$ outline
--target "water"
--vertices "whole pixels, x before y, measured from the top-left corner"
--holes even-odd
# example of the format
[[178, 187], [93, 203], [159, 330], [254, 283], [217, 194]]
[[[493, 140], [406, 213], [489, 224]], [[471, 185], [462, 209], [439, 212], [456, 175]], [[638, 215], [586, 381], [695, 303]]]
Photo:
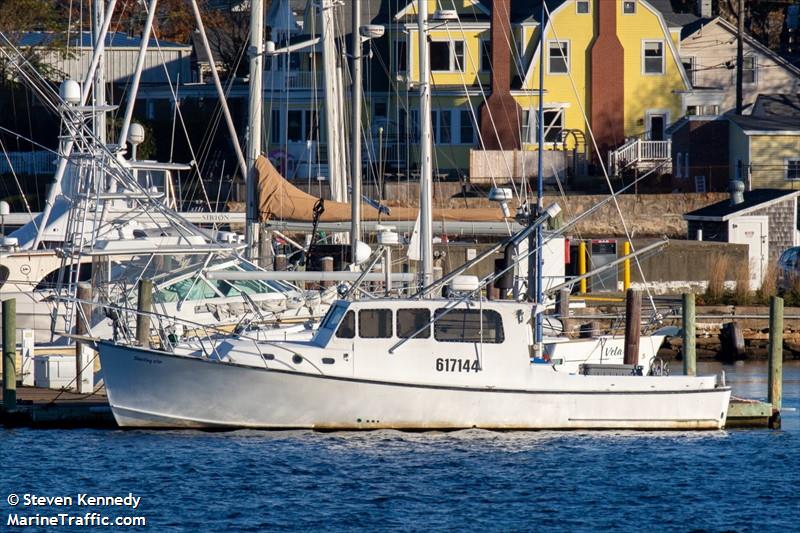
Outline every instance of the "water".
[[[605, 531], [641, 531], [651, 527], [663, 531], [800, 531], [800, 413], [786, 410], [781, 431], [739, 430], [712, 432], [490, 432], [473, 430], [449, 433], [405, 433], [390, 431], [359, 433], [269, 432], [242, 431], [222, 433], [69, 430], [65, 431], [0, 430], [0, 531], [69, 531], [70, 527], [28, 528], [7, 525], [9, 514], [53, 516], [59, 513], [82, 516], [94, 511], [109, 517], [144, 516], [151, 531], [374, 530]], [[725, 367], [728, 380], [739, 397], [766, 398], [765, 364]], [[6, 501], [9, 495], [73, 496], [73, 506], [11, 507]], [[84, 507], [77, 500], [77, 494], [142, 497], [139, 507]], [[800, 363], [787, 363], [784, 368], [784, 407], [800, 408]], [[718, 372], [720, 365], [700, 364], [701, 373]]]

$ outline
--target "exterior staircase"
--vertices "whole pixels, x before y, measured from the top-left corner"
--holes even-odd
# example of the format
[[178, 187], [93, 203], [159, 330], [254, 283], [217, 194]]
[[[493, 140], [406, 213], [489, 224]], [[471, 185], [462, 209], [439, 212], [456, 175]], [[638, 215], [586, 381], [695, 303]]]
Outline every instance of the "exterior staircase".
[[611, 176], [621, 175], [625, 171], [632, 170], [641, 171], [660, 167], [660, 173], [671, 172], [671, 140], [657, 141], [633, 138], [615, 150], [608, 152], [608, 171]]

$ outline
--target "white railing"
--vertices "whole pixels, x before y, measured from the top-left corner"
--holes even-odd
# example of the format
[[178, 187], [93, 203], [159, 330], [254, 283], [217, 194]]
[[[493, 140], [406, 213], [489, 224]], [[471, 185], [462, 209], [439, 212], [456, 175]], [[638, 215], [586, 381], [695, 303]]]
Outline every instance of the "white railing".
[[292, 71], [288, 72], [280, 71], [265, 71], [263, 83], [265, 90], [300, 89], [323, 89], [323, 84], [322, 76], [314, 71]]
[[14, 172], [18, 174], [49, 174], [53, 173], [55, 169], [54, 164], [57, 160], [57, 156], [51, 152], [47, 151], [15, 152], [9, 152], [5, 153], [0, 151], [0, 174]]
[[638, 167], [641, 163], [651, 164], [666, 161], [671, 158], [671, 140], [659, 141], [655, 141], [636, 139], [631, 139], [616, 150], [610, 151], [608, 157], [608, 166], [610, 174], [615, 175], [627, 168], [633, 166]]

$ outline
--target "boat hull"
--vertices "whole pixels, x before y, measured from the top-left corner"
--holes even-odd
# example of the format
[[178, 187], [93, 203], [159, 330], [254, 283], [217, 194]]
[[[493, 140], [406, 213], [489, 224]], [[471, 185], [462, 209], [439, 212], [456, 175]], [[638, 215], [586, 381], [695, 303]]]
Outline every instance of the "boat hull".
[[308, 374], [212, 361], [102, 342], [100, 352], [109, 401], [118, 424], [123, 427], [178, 428], [256, 428], [271, 429], [304, 428], [321, 430], [380, 429], [386, 428], [414, 430], [476, 428], [495, 429], [718, 429], [724, 426], [730, 390], [726, 388], [664, 392], [548, 391], [455, 387], [398, 383]]

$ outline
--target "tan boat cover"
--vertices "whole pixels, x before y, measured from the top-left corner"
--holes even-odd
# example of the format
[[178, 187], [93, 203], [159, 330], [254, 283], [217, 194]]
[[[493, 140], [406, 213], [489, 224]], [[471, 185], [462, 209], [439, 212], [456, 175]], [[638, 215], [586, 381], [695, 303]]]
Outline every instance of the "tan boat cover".
[[[259, 180], [260, 216], [263, 222], [274, 220], [308, 222], [312, 221], [314, 204], [319, 199], [302, 191], [287, 181], [275, 168], [267, 158], [262, 155], [257, 159], [256, 164]], [[473, 222], [490, 222], [503, 221], [502, 211], [498, 208], [446, 209], [433, 209], [433, 220]], [[379, 214], [377, 209], [366, 203], [362, 203], [361, 210], [362, 221], [408, 221], [417, 219], [418, 209], [406, 207], [390, 207], [391, 214]], [[351, 220], [351, 207], [349, 203], [343, 203], [326, 200], [324, 204], [324, 212], [320, 218], [320, 222], [343, 222]]]

